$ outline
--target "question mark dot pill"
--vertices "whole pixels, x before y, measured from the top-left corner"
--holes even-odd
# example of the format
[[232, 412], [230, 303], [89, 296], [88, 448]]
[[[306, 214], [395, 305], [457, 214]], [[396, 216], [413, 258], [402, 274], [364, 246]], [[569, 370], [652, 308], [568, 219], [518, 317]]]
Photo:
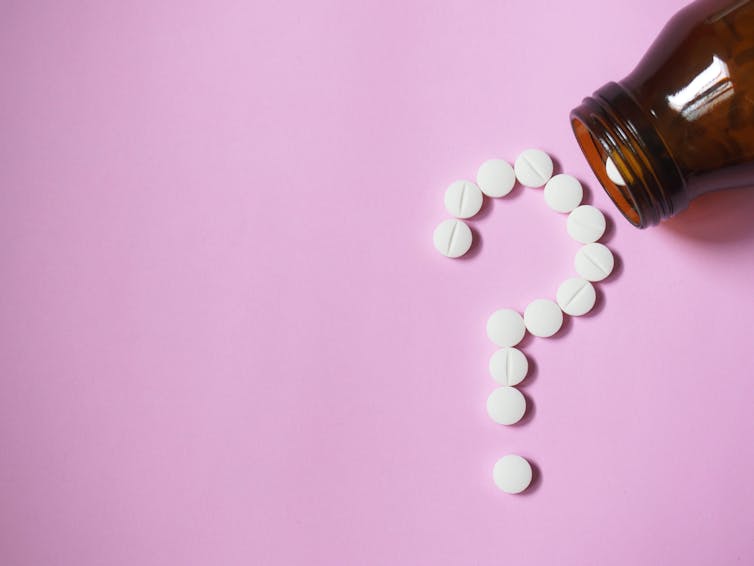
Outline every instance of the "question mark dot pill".
[[532, 467], [528, 461], [522, 457], [514, 454], [509, 454], [499, 459], [494, 466], [493, 471], [493, 478], [496, 485], [501, 491], [511, 494], [517, 494], [522, 492], [528, 488], [531, 483], [533, 475]]

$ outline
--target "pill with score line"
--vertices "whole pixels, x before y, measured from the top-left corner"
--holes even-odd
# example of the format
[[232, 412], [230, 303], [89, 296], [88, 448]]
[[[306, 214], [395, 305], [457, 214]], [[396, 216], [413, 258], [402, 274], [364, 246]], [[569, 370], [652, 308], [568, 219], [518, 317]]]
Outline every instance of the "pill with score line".
[[451, 184], [446, 191], [444, 201], [446, 209], [450, 214], [458, 218], [467, 219], [477, 214], [481, 208], [483, 203], [483, 195], [479, 187], [470, 181], [460, 180]]
[[575, 240], [581, 243], [586, 244], [595, 242], [603, 236], [606, 229], [606, 220], [602, 212], [594, 206], [588, 205], [581, 205], [576, 208], [569, 214], [566, 227], [569, 235]]
[[594, 307], [596, 300], [596, 292], [594, 287], [588, 280], [581, 278], [570, 278], [563, 282], [559, 287], [556, 294], [557, 303], [564, 313], [573, 316], [581, 316], [587, 314]]
[[514, 169], [516, 177], [521, 184], [527, 187], [539, 188], [543, 186], [549, 181], [552, 176], [554, 166], [552, 160], [548, 154], [541, 150], [537, 149], [527, 149], [520, 154], [517, 158], [514, 165]]
[[502, 385], [513, 386], [517, 385], [522, 382], [527, 375], [529, 365], [525, 354], [516, 348], [510, 347], [498, 349], [492, 356], [489, 361], [489, 370], [494, 380]]
[[433, 234], [433, 242], [436, 249], [443, 255], [450, 258], [457, 258], [463, 256], [471, 247], [473, 238], [471, 230], [465, 222], [457, 219], [447, 219], [438, 225]]
[[607, 246], [599, 243], [592, 243], [584, 246], [577, 252], [574, 262], [574, 266], [578, 274], [583, 278], [589, 281], [596, 282], [601, 281], [608, 277], [612, 272], [614, 268], [614, 256]]

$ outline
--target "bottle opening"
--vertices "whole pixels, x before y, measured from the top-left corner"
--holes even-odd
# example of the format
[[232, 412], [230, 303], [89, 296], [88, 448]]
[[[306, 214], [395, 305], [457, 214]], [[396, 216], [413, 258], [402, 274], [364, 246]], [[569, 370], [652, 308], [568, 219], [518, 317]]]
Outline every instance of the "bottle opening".
[[[611, 180], [607, 173], [605, 163], [610, 155], [594, 137], [584, 124], [577, 118], [573, 118], [571, 124], [577, 140], [593, 172], [605, 190], [627, 220], [637, 227], [641, 227], [642, 225], [638, 207], [627, 187], [618, 185]], [[624, 180], [629, 179], [629, 172], [624, 170], [623, 161], [613, 156], [615, 164]]]
[[[689, 200], [685, 190], [685, 182], [672, 156], [654, 126], [626, 89], [618, 83], [608, 83], [571, 112], [571, 124], [578, 142], [590, 166], [607, 193], [630, 223], [639, 228], [655, 225], [686, 207]], [[626, 186], [619, 185], [609, 178], [605, 163], [610, 156]]]

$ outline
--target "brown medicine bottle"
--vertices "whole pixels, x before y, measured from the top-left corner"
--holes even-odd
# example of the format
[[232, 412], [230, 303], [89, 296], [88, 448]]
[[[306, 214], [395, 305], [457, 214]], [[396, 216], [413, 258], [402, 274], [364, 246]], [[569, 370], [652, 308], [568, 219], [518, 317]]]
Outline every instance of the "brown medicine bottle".
[[[696, 196], [713, 190], [754, 185], [754, 0], [698, 0], [674, 15], [634, 71], [622, 81], [608, 83], [571, 112], [571, 123], [578, 142], [596, 176], [625, 217], [634, 225], [644, 228], [682, 211]], [[607, 175], [604, 162], [610, 155], [625, 182], [625, 186], [613, 183]]]

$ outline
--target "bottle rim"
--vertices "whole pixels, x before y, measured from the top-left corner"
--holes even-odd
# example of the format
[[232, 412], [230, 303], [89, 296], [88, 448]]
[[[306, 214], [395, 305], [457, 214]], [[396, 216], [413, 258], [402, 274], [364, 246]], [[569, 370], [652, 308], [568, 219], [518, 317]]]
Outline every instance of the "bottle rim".
[[[685, 189], [685, 182], [676, 164], [661, 137], [625, 88], [617, 83], [608, 83], [571, 112], [571, 125], [578, 143], [595, 175], [611, 199], [629, 222], [640, 229], [652, 226], [684, 209], [688, 205], [689, 199]], [[613, 182], [606, 173], [605, 161], [611, 158], [626, 184], [622, 186]]]

